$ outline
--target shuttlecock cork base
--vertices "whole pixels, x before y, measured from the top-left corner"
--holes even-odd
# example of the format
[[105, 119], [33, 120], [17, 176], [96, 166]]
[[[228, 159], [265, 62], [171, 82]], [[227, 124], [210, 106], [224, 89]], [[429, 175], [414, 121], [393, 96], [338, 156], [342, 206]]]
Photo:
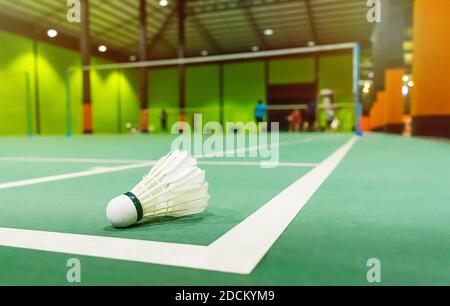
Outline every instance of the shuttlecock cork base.
[[107, 218], [114, 227], [121, 228], [125, 228], [144, 220], [152, 218], [167, 216], [178, 217], [196, 214], [203, 212], [207, 207], [209, 199], [208, 188], [208, 184], [205, 180], [205, 172], [197, 167], [197, 162], [195, 158], [189, 156], [187, 152], [177, 150], [170, 153], [158, 161], [151, 170], [133, 190], [117, 197], [110, 201], [106, 210], [106, 214]]
[[133, 193], [129, 192], [125, 194], [117, 197], [112, 200], [108, 205], [106, 214], [108, 219], [114, 227], [123, 228], [128, 227], [142, 220], [143, 216], [143, 210], [142, 205], [137, 197]]

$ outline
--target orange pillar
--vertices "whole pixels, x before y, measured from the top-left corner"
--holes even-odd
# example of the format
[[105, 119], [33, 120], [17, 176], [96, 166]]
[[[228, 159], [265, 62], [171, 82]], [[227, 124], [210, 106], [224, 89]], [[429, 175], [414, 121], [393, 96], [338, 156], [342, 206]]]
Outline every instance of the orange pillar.
[[375, 130], [381, 132], [379, 131], [383, 131], [383, 126], [382, 109], [382, 103], [380, 95], [378, 95], [378, 97], [377, 102], [378, 100], [376, 111], [376, 123]]
[[450, 138], [450, 41], [450, 0], [416, 0], [414, 8], [414, 28], [413, 32], [414, 42], [413, 79], [415, 84], [414, 93], [412, 100], [411, 110], [413, 119], [412, 123], [413, 135], [434, 136], [445, 137]]
[[379, 119], [380, 123], [379, 128], [380, 126], [381, 131], [384, 131], [385, 127], [387, 123], [387, 98], [386, 91], [381, 91], [378, 93], [379, 109]]
[[[140, 70], [140, 89], [141, 114], [140, 123], [141, 133], [145, 134], [149, 133], [148, 100], [148, 71], [147, 67], [142, 67]], [[140, 61], [146, 61], [147, 59], [148, 48], [147, 29], [147, 21], [148, 17], [147, 10], [147, 0], [139, 0], [139, 45]]]
[[[82, 58], [82, 62], [83, 66], [89, 66], [90, 64], [91, 51], [90, 40], [90, 28], [89, 11], [90, 7], [89, 0], [83, 0], [81, 3], [81, 22], [80, 49]], [[90, 70], [84, 70], [82, 73], [83, 78], [82, 79], [83, 85], [82, 89], [83, 97], [83, 132], [86, 134], [93, 134], [93, 122], [91, 94]]]
[[402, 78], [405, 72], [403, 68], [396, 68], [392, 69], [387, 69], [385, 74], [386, 88], [385, 112], [385, 131], [389, 133], [402, 134], [404, 129], [403, 114], [404, 116], [404, 99], [402, 94], [402, 90], [403, 82]]
[[[140, 110], [140, 118], [141, 132], [145, 134], [146, 134], [149, 132], [148, 128], [149, 122], [148, 118], [149, 118], [148, 110], [146, 106]], [[140, 102], [142, 103], [141, 106], [142, 106], [144, 102], [142, 101]]]
[[375, 118], [376, 118], [375, 125], [375, 131], [380, 131], [382, 130], [382, 126], [381, 109], [381, 104], [380, 100], [378, 100], [376, 109]]
[[362, 116], [360, 121], [361, 129], [363, 132], [367, 132], [370, 131], [370, 116]]
[[377, 111], [378, 103], [379, 102], [375, 101], [370, 112], [370, 129], [371, 131], [375, 131], [377, 127]]
[[375, 106], [375, 118], [373, 130], [378, 131], [380, 131], [381, 126], [380, 115], [380, 103], [377, 97], [377, 102]]
[[83, 129], [85, 134], [92, 134], [93, 130], [92, 108], [92, 107], [90, 102], [85, 100], [83, 104]]
[[376, 102], [374, 103], [373, 110], [371, 118], [371, 130], [374, 131], [380, 132], [384, 131], [384, 127], [386, 122], [385, 113], [386, 115], [385, 109], [385, 105], [386, 95], [385, 91], [378, 91], [376, 95]]
[[184, 132], [186, 125], [186, 115], [183, 109], [179, 114], [179, 131], [183, 131]]
[[374, 131], [378, 132], [383, 131], [383, 120], [384, 122], [382, 115], [382, 103], [381, 98], [382, 100], [382, 95], [379, 94], [382, 92], [378, 92], [377, 95], [376, 101], [373, 106], [372, 112], [371, 123], [371, 130]]

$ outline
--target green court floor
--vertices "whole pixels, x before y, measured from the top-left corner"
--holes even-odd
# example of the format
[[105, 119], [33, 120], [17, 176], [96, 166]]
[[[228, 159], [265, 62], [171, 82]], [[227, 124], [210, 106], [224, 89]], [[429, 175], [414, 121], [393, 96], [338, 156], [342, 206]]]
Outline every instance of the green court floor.
[[[278, 239], [250, 274], [246, 275], [175, 266], [109, 259], [15, 247], [0, 246], [0, 284], [23, 284], [66, 285], [67, 261], [72, 257], [81, 261], [82, 285], [124, 284], [173, 285], [323, 285], [342, 284], [367, 285], [368, 260], [375, 257], [381, 261], [382, 284], [450, 284], [450, 143], [373, 134], [359, 139], [340, 163]], [[353, 135], [323, 134], [283, 134], [280, 138], [280, 167], [268, 169], [260, 168], [255, 158], [216, 158], [200, 159], [200, 166], [206, 170], [211, 196], [210, 206], [204, 214], [174, 220], [163, 219], [124, 230], [112, 229], [105, 217], [105, 207], [109, 200], [133, 187], [150, 167], [142, 167], [20, 186], [8, 183], [79, 172], [131, 165], [157, 159], [168, 152], [173, 138], [168, 136], [97, 136], [16, 138], [0, 137], [0, 228], [119, 238], [206, 247], [241, 223], [292, 184], [311, 171], [351, 139]]]

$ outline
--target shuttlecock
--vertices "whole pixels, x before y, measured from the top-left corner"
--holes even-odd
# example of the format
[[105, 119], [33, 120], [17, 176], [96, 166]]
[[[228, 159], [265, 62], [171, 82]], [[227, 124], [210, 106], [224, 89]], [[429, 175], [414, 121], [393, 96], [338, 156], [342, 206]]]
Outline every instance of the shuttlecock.
[[197, 161], [186, 152], [177, 150], [171, 152], [157, 162], [139, 184], [130, 191], [111, 200], [108, 205], [106, 212], [107, 218], [114, 227], [122, 228], [130, 226], [142, 220], [164, 216], [179, 217], [201, 213], [206, 209], [209, 201], [208, 184], [205, 180], [205, 172], [197, 167]]

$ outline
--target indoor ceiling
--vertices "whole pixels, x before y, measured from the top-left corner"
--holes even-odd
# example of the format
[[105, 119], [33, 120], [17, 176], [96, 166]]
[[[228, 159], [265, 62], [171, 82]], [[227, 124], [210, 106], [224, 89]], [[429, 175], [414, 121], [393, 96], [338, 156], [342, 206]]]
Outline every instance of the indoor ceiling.
[[[366, 16], [368, 8], [366, 0], [195, 0], [186, 2], [186, 55], [191, 56], [199, 56], [203, 50], [211, 54], [218, 54], [250, 51], [254, 48], [265, 50], [293, 47], [306, 46], [310, 43], [325, 44], [359, 41], [363, 44], [370, 45], [373, 24], [367, 23]], [[139, 42], [139, 0], [90, 0], [90, 26], [93, 45], [104, 44], [112, 51], [127, 57], [137, 54]], [[49, 28], [56, 28], [61, 34], [55, 39], [70, 38], [74, 42], [78, 40], [80, 33], [80, 24], [66, 21], [66, 0], [0, 0], [0, 19], [4, 16], [4, 21], [0, 25], [4, 27], [7, 22], [23, 23], [25, 29], [40, 37]], [[147, 0], [148, 12], [148, 49], [150, 58], [172, 58], [177, 56], [177, 18], [176, 1], [169, 0], [167, 6], [161, 7], [158, 0]], [[264, 35], [265, 29], [273, 29], [273, 35]]]

